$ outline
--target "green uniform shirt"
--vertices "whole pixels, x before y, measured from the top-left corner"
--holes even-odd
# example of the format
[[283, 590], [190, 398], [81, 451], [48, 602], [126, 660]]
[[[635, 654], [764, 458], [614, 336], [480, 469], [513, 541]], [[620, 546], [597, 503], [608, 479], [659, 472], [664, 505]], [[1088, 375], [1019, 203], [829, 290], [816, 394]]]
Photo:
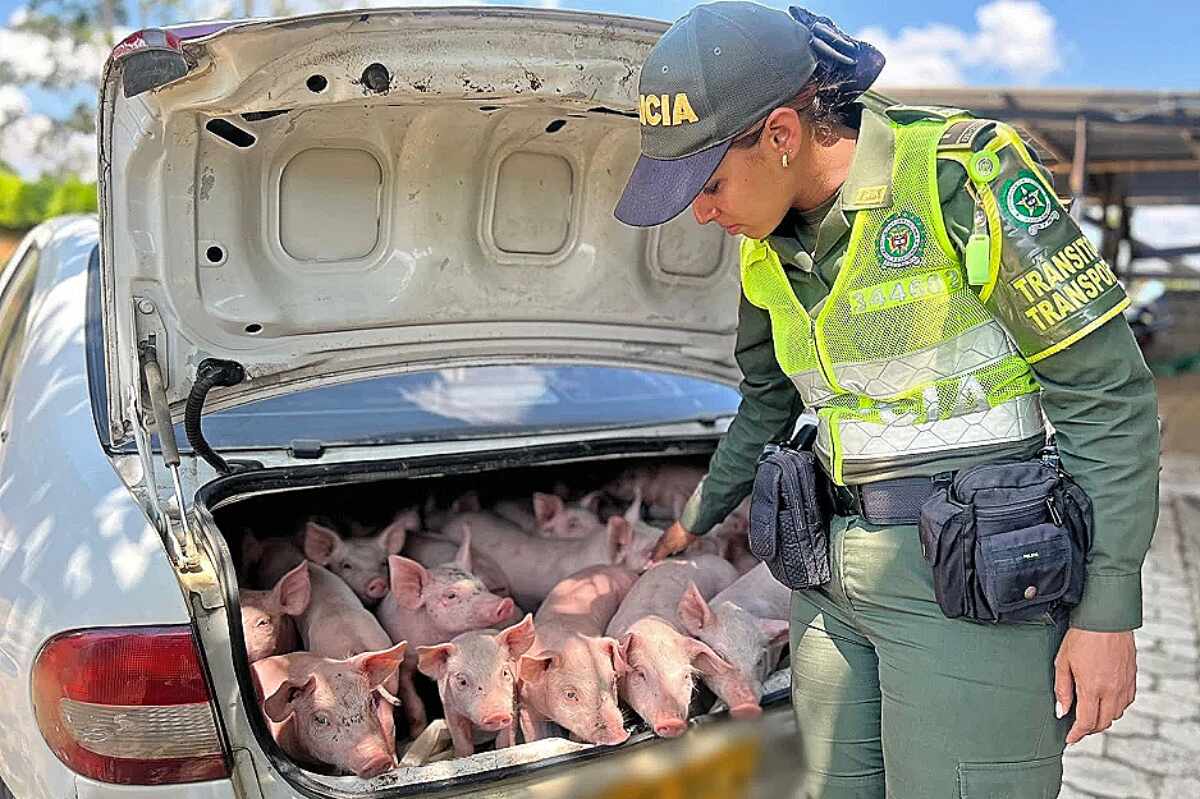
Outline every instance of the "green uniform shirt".
[[[1051, 349], [1022, 347], [1042, 388], [1042, 408], [1055, 429], [1063, 463], [1094, 502], [1095, 529], [1083, 602], [1073, 610], [1072, 625], [1085, 629], [1116, 632], [1141, 625], [1141, 568], [1157, 518], [1159, 443], [1155, 386], [1126, 321], [1120, 313]], [[735, 357], [743, 374], [740, 409], [710, 462], [709, 473], [681, 515], [681, 524], [694, 534], [704, 534], [736, 507], [752, 487], [757, 457], [767, 441], [786, 439], [803, 407], [799, 394], [776, 360], [768, 312], [741, 298]], [[823, 207], [803, 214], [791, 213], [768, 240], [779, 255], [798, 300], [812, 312], [828, 294], [845, 254], [854, 213], [865, 206], [855, 199], [890, 200], [892, 141], [890, 130], [877, 116], [865, 112], [853, 163], [840, 192]], [[971, 232], [976, 208], [961, 164], [939, 159], [936, 179], [948, 235], [961, 257]], [[987, 303], [1020, 346], [1036, 328], [1020, 329], [1010, 310], [1025, 297], [1003, 280]], [[995, 125], [984, 125], [975, 138], [980, 147], [995, 135]], [[1008, 267], [1028, 254], [1013, 247], [1004, 254]], [[1074, 224], [1055, 201], [1060, 227]], [[938, 468], [953, 469], [961, 465], [949, 461]]]

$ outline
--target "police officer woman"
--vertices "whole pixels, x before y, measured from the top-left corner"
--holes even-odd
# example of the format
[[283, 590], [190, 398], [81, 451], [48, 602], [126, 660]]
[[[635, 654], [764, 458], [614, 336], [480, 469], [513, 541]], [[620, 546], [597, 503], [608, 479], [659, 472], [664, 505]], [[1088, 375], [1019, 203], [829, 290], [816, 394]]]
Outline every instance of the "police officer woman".
[[[679, 551], [726, 516], [749, 493], [764, 444], [786, 439], [804, 408], [820, 418], [814, 451], [838, 498], [828, 529], [829, 581], [792, 594], [792, 692], [809, 773], [809, 795], [823, 797], [1057, 796], [1064, 745], [1108, 727], [1134, 699], [1135, 651], [1132, 630], [1141, 624], [1140, 570], [1157, 517], [1158, 434], [1154, 385], [1121, 312], [1128, 302], [1113, 274], [1058, 201], [1037, 158], [1010, 126], [952, 109], [891, 106], [864, 92], [883, 66], [878, 52], [799, 8], [786, 13], [740, 1], [699, 6], [667, 30], [644, 64], [639, 83], [642, 154], [614, 213], [631, 226], [661, 225], [689, 207], [697, 220], [740, 236], [742, 289], [736, 356], [744, 375], [743, 401], [698, 490], [656, 548], [656, 558]], [[964, 587], [936, 588], [917, 527], [921, 507], [939, 485], [981, 464], [1035, 462], [1046, 441], [1045, 419], [1053, 425], [1062, 466], [1092, 500], [1094, 522], [1078, 601], [1036, 604], [1065, 590], [1070, 563], [1045, 571], [1058, 550], [1027, 541], [1049, 528], [1039, 524], [1016, 529], [1017, 543], [995, 555], [980, 602], [996, 610], [1036, 606], [1038, 615], [993, 625], [948, 616], [938, 597]], [[1032, 575], [1007, 597], [1002, 579], [1009, 568]]]

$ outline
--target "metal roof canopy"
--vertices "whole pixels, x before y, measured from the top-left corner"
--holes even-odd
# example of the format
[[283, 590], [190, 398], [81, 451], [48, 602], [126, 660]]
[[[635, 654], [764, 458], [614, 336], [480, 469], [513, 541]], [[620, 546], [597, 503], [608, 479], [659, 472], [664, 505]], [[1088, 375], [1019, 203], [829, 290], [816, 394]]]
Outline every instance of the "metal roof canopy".
[[[1039, 155], [1053, 173], [1058, 194], [1076, 198], [1072, 216], [1098, 225], [1102, 231], [1101, 251], [1111, 265], [1118, 266], [1121, 241], [1129, 242], [1128, 260], [1120, 271], [1136, 275], [1140, 259], [1162, 259], [1185, 274], [1195, 274], [1194, 267], [1184, 262], [1184, 256], [1200, 253], [1200, 244], [1162, 249], [1134, 240], [1130, 234], [1131, 211], [1139, 205], [1200, 205], [1200, 92], [1182, 92], [979, 88], [882, 90], [890, 97], [906, 103], [964, 108], [981, 117], [1000, 119], [1013, 125], [1036, 146]], [[1095, 214], [1084, 211], [1087, 204], [1100, 206]]]
[[[1055, 175], [1056, 184], [1063, 196], [1084, 193], [1090, 201], [1136, 205], [1165, 204], [1200, 204], [1200, 92], [1174, 92], [984, 88], [898, 89], [881, 91], [904, 103], [944, 105], [966, 109], [981, 117], [1001, 119], [1026, 133]], [[1071, 191], [1070, 174], [1077, 151], [1081, 151], [1084, 170], [1083, 192]]]

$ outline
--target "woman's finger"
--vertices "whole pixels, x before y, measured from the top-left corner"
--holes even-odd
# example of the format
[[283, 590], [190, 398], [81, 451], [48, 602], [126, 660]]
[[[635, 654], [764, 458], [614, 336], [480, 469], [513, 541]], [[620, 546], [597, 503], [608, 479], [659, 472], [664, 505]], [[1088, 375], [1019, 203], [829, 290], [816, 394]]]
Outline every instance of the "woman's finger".
[[1056, 702], [1056, 718], [1062, 718], [1070, 709], [1074, 701], [1074, 686], [1073, 677], [1067, 659], [1060, 655], [1055, 661], [1054, 693]]
[[1119, 698], [1114, 694], [1102, 697], [1099, 705], [1097, 721], [1095, 731], [1101, 731], [1106, 730], [1111, 726], [1114, 721], [1122, 715], [1124, 709]]
[[1081, 690], [1076, 696], [1075, 711], [1076, 716], [1075, 721], [1066, 738], [1066, 744], [1072, 744], [1077, 743], [1088, 734], [1096, 730], [1100, 710], [1098, 698]]

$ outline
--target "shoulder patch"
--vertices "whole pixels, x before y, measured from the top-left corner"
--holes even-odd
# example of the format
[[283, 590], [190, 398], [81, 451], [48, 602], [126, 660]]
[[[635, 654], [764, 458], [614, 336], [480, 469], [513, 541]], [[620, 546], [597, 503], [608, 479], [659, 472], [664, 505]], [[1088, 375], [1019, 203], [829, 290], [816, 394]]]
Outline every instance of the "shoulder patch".
[[969, 119], [955, 122], [948, 126], [939, 140], [938, 145], [938, 150], [973, 150], [977, 138], [986, 130], [995, 124], [993, 120], [979, 119]]

